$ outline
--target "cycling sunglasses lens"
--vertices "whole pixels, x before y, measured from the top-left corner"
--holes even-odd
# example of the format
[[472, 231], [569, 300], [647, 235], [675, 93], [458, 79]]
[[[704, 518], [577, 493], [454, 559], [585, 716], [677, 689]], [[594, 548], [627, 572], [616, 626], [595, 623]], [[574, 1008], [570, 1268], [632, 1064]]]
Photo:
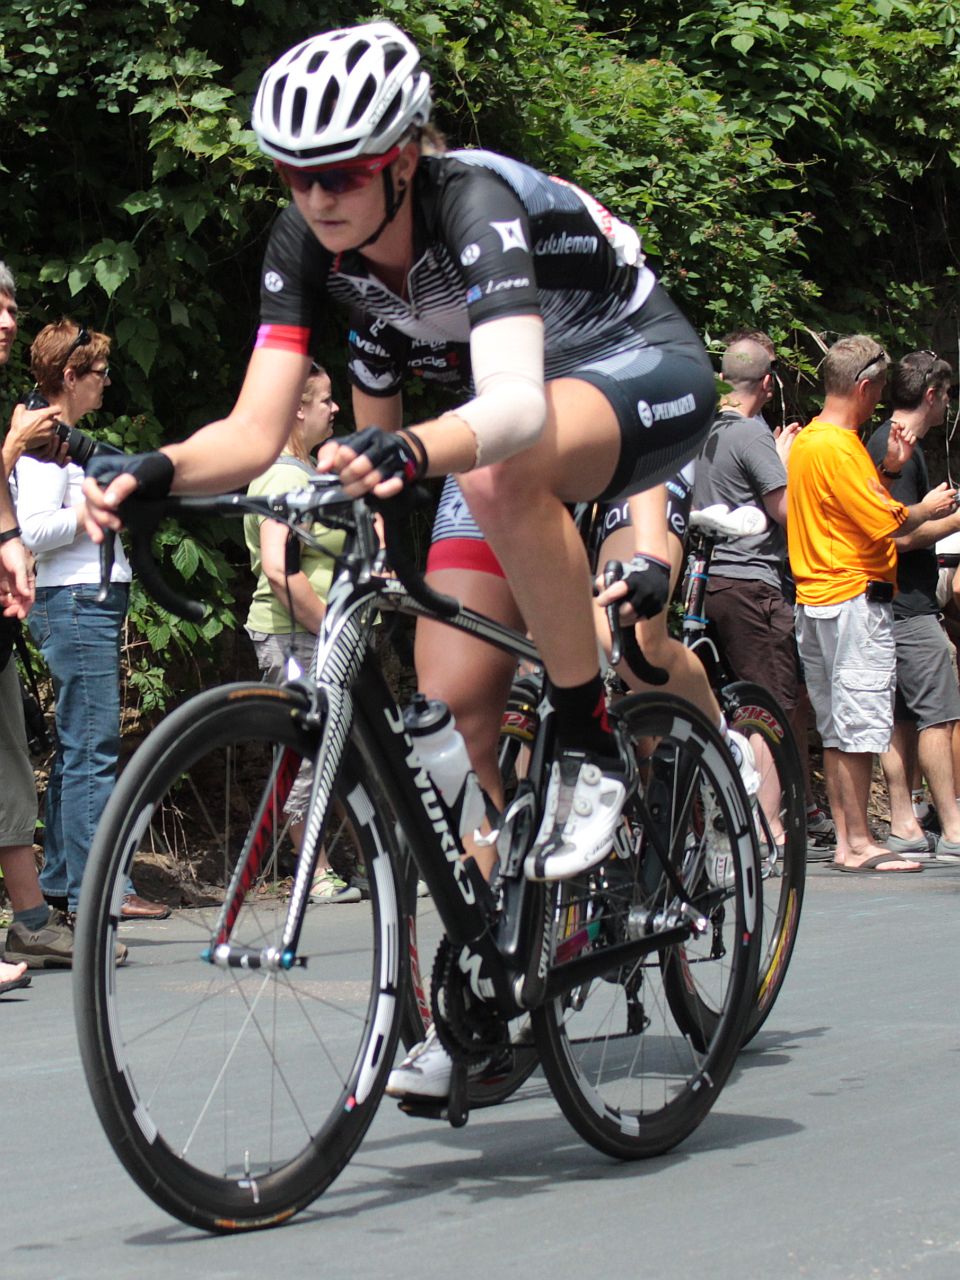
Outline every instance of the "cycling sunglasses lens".
[[291, 188], [301, 193], [307, 192], [314, 183], [319, 184], [323, 190], [331, 194], [342, 194], [363, 188], [370, 183], [374, 175], [362, 169], [334, 168], [316, 171], [308, 171], [282, 165], [281, 171]]

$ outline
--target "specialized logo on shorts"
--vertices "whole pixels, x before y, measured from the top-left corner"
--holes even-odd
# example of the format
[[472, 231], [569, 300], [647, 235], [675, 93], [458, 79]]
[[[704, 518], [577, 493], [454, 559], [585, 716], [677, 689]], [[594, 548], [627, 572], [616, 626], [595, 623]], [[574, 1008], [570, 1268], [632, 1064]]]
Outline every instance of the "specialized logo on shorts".
[[692, 412], [696, 406], [695, 398], [691, 393], [677, 399], [666, 402], [657, 403], [652, 406], [653, 416], [656, 421], [678, 417]]
[[643, 400], [637, 401], [637, 412], [643, 426], [649, 428], [654, 423], [654, 414], [649, 404]]
[[477, 261], [481, 254], [480, 246], [474, 242], [464, 247], [460, 255], [460, 261], [462, 265], [467, 266], [471, 265]]
[[520, 219], [519, 218], [509, 221], [491, 221], [490, 225], [497, 232], [501, 239], [503, 252], [513, 249], [519, 249], [526, 252], [528, 249]]
[[283, 277], [278, 273], [274, 271], [268, 271], [264, 277], [264, 286], [266, 290], [272, 293], [277, 293], [283, 290], [284, 284]]

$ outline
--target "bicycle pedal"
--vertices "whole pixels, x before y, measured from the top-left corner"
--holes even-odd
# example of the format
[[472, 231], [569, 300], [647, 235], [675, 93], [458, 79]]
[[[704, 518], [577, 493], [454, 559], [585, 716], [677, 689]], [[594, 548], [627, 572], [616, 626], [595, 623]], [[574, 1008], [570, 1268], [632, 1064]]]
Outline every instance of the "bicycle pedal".
[[412, 1096], [408, 1096], [398, 1101], [398, 1109], [405, 1114], [415, 1118], [434, 1120], [447, 1120], [448, 1099], [416, 1098]]

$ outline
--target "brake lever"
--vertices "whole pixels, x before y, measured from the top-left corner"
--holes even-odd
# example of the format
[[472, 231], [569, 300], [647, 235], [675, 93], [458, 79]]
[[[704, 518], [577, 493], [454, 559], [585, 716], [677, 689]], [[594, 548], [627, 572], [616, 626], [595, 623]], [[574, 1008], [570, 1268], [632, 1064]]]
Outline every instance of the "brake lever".
[[[669, 671], [650, 663], [642, 651], [637, 640], [634, 626], [624, 626], [619, 619], [621, 601], [615, 601], [604, 607], [611, 634], [610, 665], [616, 667], [623, 660], [638, 679], [644, 683], [657, 687], [665, 686], [669, 680]], [[603, 572], [604, 588], [609, 587], [624, 577], [624, 565], [619, 561], [613, 560], [607, 562]]]

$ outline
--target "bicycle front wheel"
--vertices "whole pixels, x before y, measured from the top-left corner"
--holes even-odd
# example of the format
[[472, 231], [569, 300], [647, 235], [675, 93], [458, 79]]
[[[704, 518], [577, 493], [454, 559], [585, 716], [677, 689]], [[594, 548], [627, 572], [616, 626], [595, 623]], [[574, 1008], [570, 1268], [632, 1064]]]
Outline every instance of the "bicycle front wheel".
[[[588, 1142], [614, 1157], [632, 1159], [662, 1154], [689, 1135], [712, 1107], [736, 1059], [754, 990], [758, 949], [759, 866], [748, 801], [736, 768], [716, 729], [692, 706], [668, 695], [644, 693], [627, 697], [614, 708], [637, 760], [639, 791], [627, 804], [611, 858], [590, 875], [556, 885], [549, 982], [564, 986], [564, 968], [610, 950], [610, 968], [553, 998], [533, 1014], [538, 1049], [548, 1082], [567, 1119]], [[614, 949], [645, 938], [655, 944], [659, 934], [666, 940], [637, 959], [623, 960]]]
[[755, 804], [763, 878], [761, 946], [756, 993], [744, 1036], [744, 1044], [751, 1040], [769, 1015], [785, 980], [797, 935], [805, 885], [806, 857], [806, 810], [802, 769], [798, 749], [784, 709], [768, 690], [754, 682], [739, 681], [723, 689], [724, 711], [732, 728], [749, 738], [761, 780]]
[[[347, 1163], [374, 1115], [396, 1050], [405, 968], [405, 924], [393, 861], [394, 832], [378, 820], [378, 798], [358, 740], [350, 739], [323, 829], [323, 847], [334, 866], [352, 859], [365, 867], [371, 898], [358, 903], [305, 905], [295, 962], [291, 968], [216, 967], [204, 955], [217, 929], [225, 890], [243, 860], [248, 882], [235, 896], [229, 943], [255, 954], [280, 943], [287, 915], [293, 854], [281, 805], [301, 761], [314, 757], [318, 735], [303, 728], [297, 694], [265, 685], [232, 685], [202, 693], [168, 717], [130, 760], [104, 814], [91, 852], [78, 917], [75, 964], [76, 1014], [84, 1067], [100, 1120], [119, 1158], [143, 1190], [175, 1217], [210, 1230], [227, 1231], [276, 1225], [318, 1196]], [[119, 926], [125, 879], [137, 854], [187, 864], [203, 884], [206, 904], [178, 910], [165, 922]], [[116, 969], [113, 952], [119, 935], [129, 948], [129, 964]], [[255, 832], [259, 857], [248, 855]]]

